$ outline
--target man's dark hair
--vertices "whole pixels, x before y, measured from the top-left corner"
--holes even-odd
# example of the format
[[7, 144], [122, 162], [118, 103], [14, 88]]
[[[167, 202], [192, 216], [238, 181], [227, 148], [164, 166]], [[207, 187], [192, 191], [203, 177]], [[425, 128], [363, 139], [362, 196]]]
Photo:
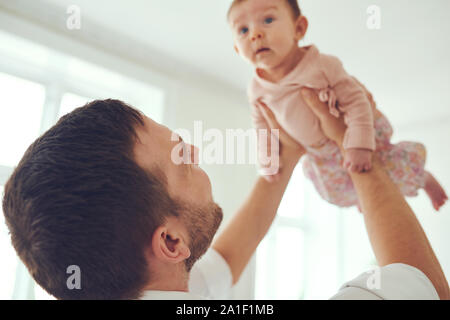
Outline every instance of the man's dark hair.
[[[137, 139], [136, 128], [144, 125], [143, 114], [119, 100], [95, 100], [64, 116], [29, 147], [6, 184], [4, 191], [3, 210], [14, 248], [34, 279], [49, 293], [59, 299], [137, 299], [151, 277], [145, 254], [154, 231], [168, 215], [178, 215], [166, 190], [166, 183], [160, 172], [155, 169], [153, 173], [139, 167], [134, 159], [133, 149]], [[81, 289], [69, 289], [66, 282], [71, 275], [67, 270], [72, 265], [79, 266], [81, 273]]]

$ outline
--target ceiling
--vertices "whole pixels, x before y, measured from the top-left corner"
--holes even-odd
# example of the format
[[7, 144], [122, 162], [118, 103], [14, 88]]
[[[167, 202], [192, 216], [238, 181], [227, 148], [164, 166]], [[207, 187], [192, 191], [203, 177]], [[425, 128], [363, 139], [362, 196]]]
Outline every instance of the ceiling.
[[[348, 71], [358, 77], [372, 91], [382, 110], [397, 123], [403, 124], [435, 118], [450, 117], [450, 58], [450, 20], [447, 16], [450, 11], [450, 0], [419, 1], [399, 0], [379, 0], [375, 1], [359, 0], [299, 0], [303, 12], [309, 20], [310, 25], [304, 44], [315, 43], [321, 51], [339, 56]], [[185, 65], [226, 85], [244, 92], [253, 69], [235, 54], [230, 32], [227, 26], [225, 16], [231, 0], [130, 0], [126, 1], [94, 0], [40, 0], [42, 6], [65, 8], [74, 4], [80, 7], [82, 20], [86, 19], [109, 31], [112, 37], [118, 33], [163, 55], [169, 62], [172, 58], [180, 67]], [[367, 26], [367, 7], [376, 2], [381, 10], [381, 30], [369, 30]]]

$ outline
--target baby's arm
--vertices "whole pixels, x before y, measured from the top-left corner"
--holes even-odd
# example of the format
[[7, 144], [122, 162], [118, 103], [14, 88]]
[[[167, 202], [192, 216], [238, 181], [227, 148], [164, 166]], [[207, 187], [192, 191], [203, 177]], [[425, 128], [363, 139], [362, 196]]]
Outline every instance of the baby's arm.
[[345, 153], [343, 167], [349, 171], [358, 172], [365, 172], [370, 170], [372, 166], [372, 150], [365, 149], [359, 148], [349, 148]]
[[323, 71], [329, 82], [331, 88], [335, 93], [337, 98], [339, 111], [344, 114], [345, 121], [348, 127], [344, 137], [343, 147], [345, 151], [343, 167], [351, 171], [361, 172], [370, 170], [371, 166], [371, 154], [375, 149], [375, 143], [374, 120], [372, 107], [365, 91], [344, 69], [340, 60], [335, 57], [321, 54], [321, 59]]

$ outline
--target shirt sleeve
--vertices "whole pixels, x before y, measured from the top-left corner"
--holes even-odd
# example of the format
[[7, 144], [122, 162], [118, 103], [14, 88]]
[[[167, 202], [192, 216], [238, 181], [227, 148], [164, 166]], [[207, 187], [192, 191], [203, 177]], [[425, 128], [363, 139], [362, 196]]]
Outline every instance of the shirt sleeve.
[[344, 113], [344, 118], [348, 128], [345, 134], [343, 144], [344, 149], [355, 148], [362, 148], [372, 150], [376, 148], [375, 142], [374, 121], [372, 108], [365, 91], [344, 69], [341, 61], [336, 57], [322, 54], [321, 57], [322, 70], [330, 84], [331, 88], [335, 93], [338, 101], [339, 110]]
[[330, 299], [334, 300], [438, 300], [439, 297], [433, 285], [423, 272], [416, 268], [405, 264], [395, 263], [362, 274], [353, 280], [346, 283], [342, 286], [337, 294]]
[[232, 276], [231, 271], [227, 263], [221, 255], [214, 249], [210, 248], [200, 260], [195, 263], [191, 271], [189, 281], [189, 292], [212, 300], [221, 300], [230, 299], [232, 283]]

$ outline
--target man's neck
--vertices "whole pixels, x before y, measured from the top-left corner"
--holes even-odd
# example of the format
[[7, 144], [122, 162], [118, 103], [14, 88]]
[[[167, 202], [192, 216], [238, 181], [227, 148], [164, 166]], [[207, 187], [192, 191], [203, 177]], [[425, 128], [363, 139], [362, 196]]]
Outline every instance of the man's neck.
[[267, 69], [257, 69], [257, 72], [260, 77], [268, 81], [275, 83], [279, 81], [292, 71], [300, 62], [303, 58], [306, 52], [306, 48], [297, 47], [296, 45], [293, 49], [283, 62], [279, 65], [273, 68]]
[[184, 268], [178, 268], [175, 270], [167, 270], [167, 269], [162, 272], [154, 273], [156, 272], [151, 273], [151, 277], [150, 282], [143, 290], [171, 291], [175, 291], [188, 292], [189, 290], [188, 284], [189, 280], [189, 273], [186, 272]]

